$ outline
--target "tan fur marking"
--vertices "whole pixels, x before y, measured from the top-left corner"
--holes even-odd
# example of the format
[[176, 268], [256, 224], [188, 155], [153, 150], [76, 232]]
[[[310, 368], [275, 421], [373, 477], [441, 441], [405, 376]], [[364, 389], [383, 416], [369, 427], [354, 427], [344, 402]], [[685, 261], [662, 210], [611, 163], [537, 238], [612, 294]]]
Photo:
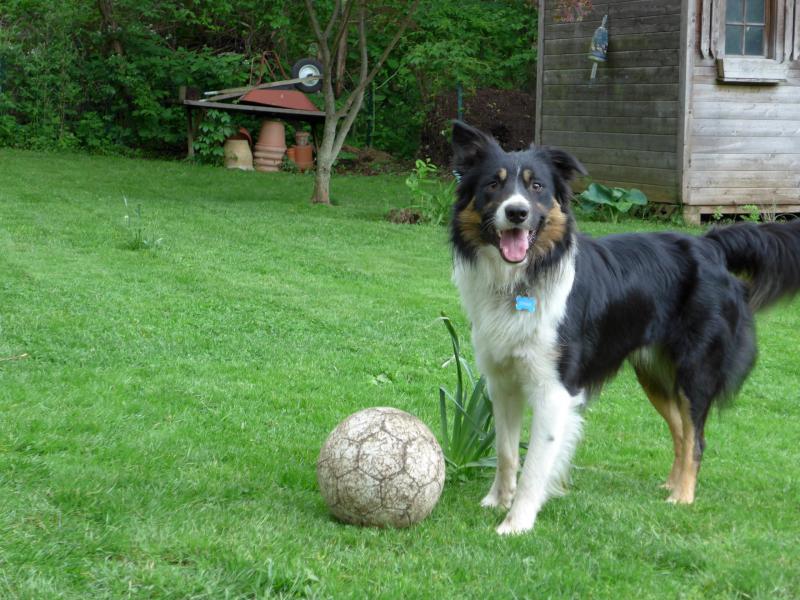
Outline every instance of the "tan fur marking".
[[534, 246], [535, 253], [540, 256], [548, 253], [565, 237], [567, 229], [567, 216], [562, 212], [559, 204], [554, 201], [553, 207], [549, 210], [543, 227], [536, 239]]
[[529, 185], [532, 179], [532, 175], [533, 175], [532, 171], [529, 169], [524, 169], [522, 173], [524, 184]]
[[501, 168], [497, 173], [497, 175], [501, 182], [505, 182], [507, 178], [507, 171], [505, 168]]
[[640, 384], [651, 403], [667, 423], [673, 442], [674, 460], [668, 478], [663, 487], [669, 490], [675, 490], [681, 478], [683, 449], [683, 424], [679, 407], [679, 400], [662, 396], [653, 390], [637, 368], [636, 374]]
[[682, 426], [683, 438], [682, 450], [680, 459], [681, 469], [679, 478], [668, 499], [670, 503], [691, 504], [694, 500], [697, 477], [700, 465], [695, 455], [696, 433], [689, 410], [689, 400], [681, 393], [679, 408]]
[[458, 220], [458, 228], [465, 242], [476, 247], [480, 244], [480, 233], [482, 220], [481, 216], [475, 209], [475, 200], [473, 199], [463, 210], [459, 212], [457, 216]]

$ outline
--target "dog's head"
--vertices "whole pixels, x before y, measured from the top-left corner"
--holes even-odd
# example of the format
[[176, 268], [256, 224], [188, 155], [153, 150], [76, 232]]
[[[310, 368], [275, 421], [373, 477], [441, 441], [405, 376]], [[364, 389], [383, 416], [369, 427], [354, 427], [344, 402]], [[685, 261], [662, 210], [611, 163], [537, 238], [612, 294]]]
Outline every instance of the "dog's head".
[[482, 247], [494, 247], [505, 262], [515, 264], [542, 262], [557, 248], [569, 245], [573, 221], [569, 206], [571, 193], [568, 183], [576, 173], [586, 174], [584, 167], [570, 154], [554, 148], [534, 147], [518, 152], [505, 152], [493, 138], [466, 124], [456, 121], [453, 130], [454, 168], [461, 176], [451, 223], [451, 239], [456, 252], [471, 260]]

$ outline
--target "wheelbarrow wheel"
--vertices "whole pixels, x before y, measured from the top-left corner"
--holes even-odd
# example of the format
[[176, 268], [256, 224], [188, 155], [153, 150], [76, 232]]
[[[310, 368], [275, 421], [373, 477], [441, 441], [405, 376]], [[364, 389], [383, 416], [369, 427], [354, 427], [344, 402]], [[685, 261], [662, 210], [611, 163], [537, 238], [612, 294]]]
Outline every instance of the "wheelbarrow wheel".
[[[323, 66], [319, 61], [313, 58], [306, 58], [296, 61], [292, 67], [292, 78], [302, 78], [312, 76], [321, 76], [323, 72]], [[311, 93], [319, 91], [322, 86], [322, 80], [318, 79], [312, 82], [299, 82], [294, 84], [296, 89], [306, 93]]]

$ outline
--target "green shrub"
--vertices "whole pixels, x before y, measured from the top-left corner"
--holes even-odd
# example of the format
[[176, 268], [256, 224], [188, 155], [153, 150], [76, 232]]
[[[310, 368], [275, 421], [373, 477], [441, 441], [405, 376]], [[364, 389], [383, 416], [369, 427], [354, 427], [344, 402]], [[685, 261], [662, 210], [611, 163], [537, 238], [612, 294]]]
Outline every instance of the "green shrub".
[[621, 216], [628, 214], [633, 206], [644, 207], [647, 203], [647, 198], [644, 193], [635, 188], [628, 189], [616, 187], [612, 188], [593, 181], [583, 192], [575, 196], [575, 204], [579, 212], [590, 218], [599, 218], [617, 223]]
[[221, 164], [224, 154], [223, 144], [235, 131], [230, 113], [216, 110], [209, 110], [198, 128], [199, 134], [193, 145], [196, 157], [199, 162], [211, 164]]
[[439, 225], [446, 222], [449, 216], [453, 200], [456, 183], [453, 179], [446, 181], [441, 178], [439, 168], [428, 159], [422, 160], [418, 159], [415, 164], [415, 168], [406, 179], [405, 183], [411, 194], [413, 203], [410, 208], [419, 212], [423, 221]]

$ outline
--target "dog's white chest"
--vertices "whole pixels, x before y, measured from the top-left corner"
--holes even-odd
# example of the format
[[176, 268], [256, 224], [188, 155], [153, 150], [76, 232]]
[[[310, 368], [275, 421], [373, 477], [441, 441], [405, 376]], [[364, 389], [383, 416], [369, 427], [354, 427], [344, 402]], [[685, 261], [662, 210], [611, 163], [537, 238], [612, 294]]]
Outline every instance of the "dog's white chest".
[[[507, 264], [485, 252], [472, 263], [457, 261], [454, 270], [454, 279], [459, 289], [463, 304], [472, 324], [472, 339], [480, 369], [486, 373], [521, 369], [535, 369], [537, 380], [555, 376], [558, 353], [558, 327], [565, 315], [566, 303], [574, 278], [574, 261], [571, 256], [542, 280], [527, 282], [524, 267]], [[519, 292], [536, 300], [536, 309], [532, 312], [516, 309], [515, 298]]]

